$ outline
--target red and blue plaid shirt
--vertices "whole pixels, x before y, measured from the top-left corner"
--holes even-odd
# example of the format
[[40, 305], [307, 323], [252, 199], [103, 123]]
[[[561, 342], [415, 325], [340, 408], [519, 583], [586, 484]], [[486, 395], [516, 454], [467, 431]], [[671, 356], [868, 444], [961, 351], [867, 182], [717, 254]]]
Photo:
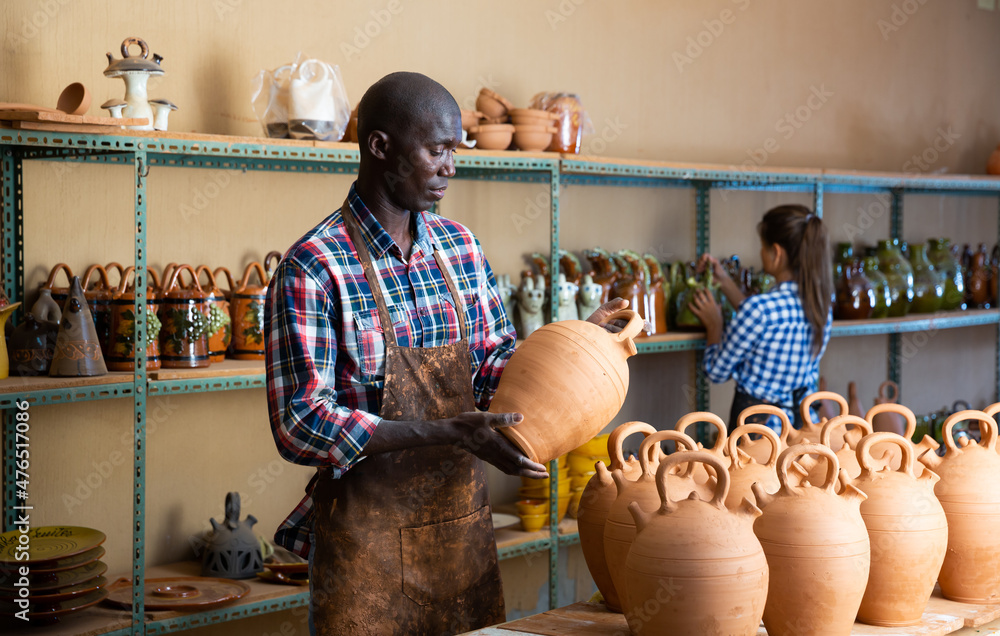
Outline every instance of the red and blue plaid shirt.
[[[330, 468], [337, 479], [363, 458], [362, 452], [381, 420], [379, 415], [384, 378], [385, 346], [377, 308], [339, 209], [290, 247], [271, 279], [265, 315], [267, 400], [271, 427], [279, 453], [291, 463]], [[477, 239], [464, 226], [426, 211], [416, 215], [416, 236], [409, 262], [404, 261], [400, 250], [358, 196], [353, 184], [347, 198], [377, 272], [399, 347], [437, 347], [460, 340], [460, 328], [452, 296], [432, 254], [437, 248], [463, 299], [471, 356], [470, 379], [478, 409], [488, 409], [502, 370], [514, 349], [515, 333], [503, 307], [494, 276]], [[276, 532], [275, 542], [304, 557], [309, 554], [313, 501], [309, 492]]]

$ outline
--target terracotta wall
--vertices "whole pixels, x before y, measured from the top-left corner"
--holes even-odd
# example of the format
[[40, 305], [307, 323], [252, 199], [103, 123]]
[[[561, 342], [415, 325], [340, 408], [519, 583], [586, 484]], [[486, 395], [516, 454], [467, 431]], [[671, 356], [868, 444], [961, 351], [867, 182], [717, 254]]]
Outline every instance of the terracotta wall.
[[[163, 59], [166, 76], [151, 83], [150, 96], [169, 98], [181, 107], [171, 118], [171, 130], [259, 136], [250, 103], [250, 81], [259, 70], [289, 62], [299, 50], [340, 65], [352, 104], [380, 75], [402, 69], [424, 72], [444, 83], [463, 106], [471, 106], [478, 89], [485, 84], [522, 106], [539, 90], [579, 92], [594, 124], [583, 149], [598, 156], [756, 165], [979, 174], [999, 137], [1000, 12], [979, 10], [974, 0], [819, 0], [662, 2], [648, 0], [514, 0], [499, 5], [473, 2], [401, 0], [357, 2], [226, 0], [144, 3], [11, 0], [0, 4], [0, 100], [53, 105], [63, 86], [78, 80], [90, 87], [95, 105], [123, 93], [122, 83], [102, 77], [106, 51], [116, 52], [125, 36], [142, 36]], [[238, 489], [268, 535], [297, 499], [309, 471], [278, 462], [267, 428], [262, 390], [150, 400], [160, 415], [148, 447], [147, 561], [157, 563], [185, 557], [192, 534], [206, 529], [209, 516], [221, 517], [225, 492]], [[149, 263], [201, 262], [241, 270], [248, 261], [286, 246], [341, 202], [349, 177], [154, 168], [149, 180]], [[129, 460], [115, 464], [131, 422], [131, 405], [115, 401], [34, 410], [35, 522], [95, 525], [109, 530], [110, 565], [115, 573], [129, 569]], [[131, 174], [119, 167], [32, 162], [25, 167], [25, 252], [28, 289], [33, 289], [58, 260], [81, 270], [92, 262], [131, 261]], [[693, 195], [688, 190], [573, 187], [564, 188], [562, 239], [565, 248], [636, 248], [669, 259], [694, 257]], [[914, 335], [903, 371], [903, 400], [922, 412], [964, 397], [979, 407], [994, 397], [996, 328]], [[548, 249], [548, 220], [532, 211], [547, 207], [545, 186], [460, 182], [451, 189], [441, 211], [470, 225], [480, 237], [497, 272], [517, 275], [530, 252]], [[644, 419], [664, 428], [693, 406], [692, 354], [649, 355], [632, 361], [633, 390], [619, 420]], [[904, 235], [910, 242], [945, 233], [960, 242], [996, 241], [997, 199], [908, 196]], [[738, 251], [752, 264], [758, 261], [754, 223], [774, 203], [810, 199], [798, 194], [714, 193], [711, 252], [722, 257]], [[835, 341], [823, 365], [834, 390], [857, 379], [866, 405], [885, 374], [886, 337]], [[825, 206], [833, 238], [870, 244], [888, 232], [888, 213], [873, 195], [830, 195]], [[512, 614], [530, 611], [543, 599], [544, 566], [516, 561], [505, 563]], [[300, 619], [282, 615], [259, 622], [263, 634], [301, 628]], [[712, 410], [727, 413], [729, 388], [713, 389]], [[493, 476], [498, 498], [508, 498], [517, 481]]]

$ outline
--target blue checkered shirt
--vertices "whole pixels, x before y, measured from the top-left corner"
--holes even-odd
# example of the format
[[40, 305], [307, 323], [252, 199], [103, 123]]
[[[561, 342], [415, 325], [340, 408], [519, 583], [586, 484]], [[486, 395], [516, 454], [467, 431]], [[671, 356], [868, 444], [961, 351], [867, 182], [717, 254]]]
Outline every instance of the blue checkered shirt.
[[[722, 343], [708, 346], [704, 356], [704, 371], [714, 384], [734, 379], [739, 389], [751, 396], [783, 408], [794, 422], [797, 405], [793, 403], [792, 392], [801, 387], [807, 387], [807, 393], [815, 392], [818, 382], [820, 360], [828, 344], [832, 319], [832, 308], [828, 315], [819, 355], [812, 355], [813, 327], [806, 317], [796, 282], [788, 280], [769, 292], [747, 298], [725, 330]], [[780, 422], [772, 417], [768, 424], [780, 426]]]

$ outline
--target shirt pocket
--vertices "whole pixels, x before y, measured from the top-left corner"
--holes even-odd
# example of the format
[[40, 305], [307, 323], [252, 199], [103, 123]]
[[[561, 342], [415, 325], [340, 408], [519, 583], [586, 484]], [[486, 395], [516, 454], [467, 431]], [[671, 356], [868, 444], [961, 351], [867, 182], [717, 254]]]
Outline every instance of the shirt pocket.
[[385, 350], [385, 342], [383, 330], [379, 317], [377, 309], [359, 311], [354, 314], [355, 340], [354, 347], [354, 356], [362, 376], [369, 377], [377, 374], [380, 366], [384, 367]]

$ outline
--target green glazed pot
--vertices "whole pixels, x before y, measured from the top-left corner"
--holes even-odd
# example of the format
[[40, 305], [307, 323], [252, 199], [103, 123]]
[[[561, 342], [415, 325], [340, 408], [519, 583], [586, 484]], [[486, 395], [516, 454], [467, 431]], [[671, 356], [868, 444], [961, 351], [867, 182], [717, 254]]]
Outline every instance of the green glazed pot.
[[934, 266], [944, 277], [944, 297], [941, 309], [946, 310], [965, 309], [965, 284], [960, 262], [956, 251], [952, 252], [952, 246], [949, 238], [929, 239], [927, 257]]
[[910, 308], [910, 313], [931, 313], [941, 310], [945, 292], [945, 279], [935, 268], [927, 257], [926, 247], [923, 243], [910, 244], [910, 255], [913, 272], [913, 298]]
[[898, 247], [898, 239], [878, 241], [877, 256], [879, 260], [879, 269], [887, 278], [890, 288], [892, 299], [888, 312], [889, 317], [903, 317], [909, 312], [911, 303], [913, 299], [913, 271], [911, 265], [902, 255]]
[[862, 260], [861, 267], [863, 273], [869, 280], [873, 288], [875, 295], [875, 305], [872, 313], [871, 318], [875, 319], [880, 318], [885, 318], [889, 316], [889, 308], [892, 302], [892, 295], [888, 280], [884, 274], [879, 271], [879, 262], [877, 256], [868, 256]]

